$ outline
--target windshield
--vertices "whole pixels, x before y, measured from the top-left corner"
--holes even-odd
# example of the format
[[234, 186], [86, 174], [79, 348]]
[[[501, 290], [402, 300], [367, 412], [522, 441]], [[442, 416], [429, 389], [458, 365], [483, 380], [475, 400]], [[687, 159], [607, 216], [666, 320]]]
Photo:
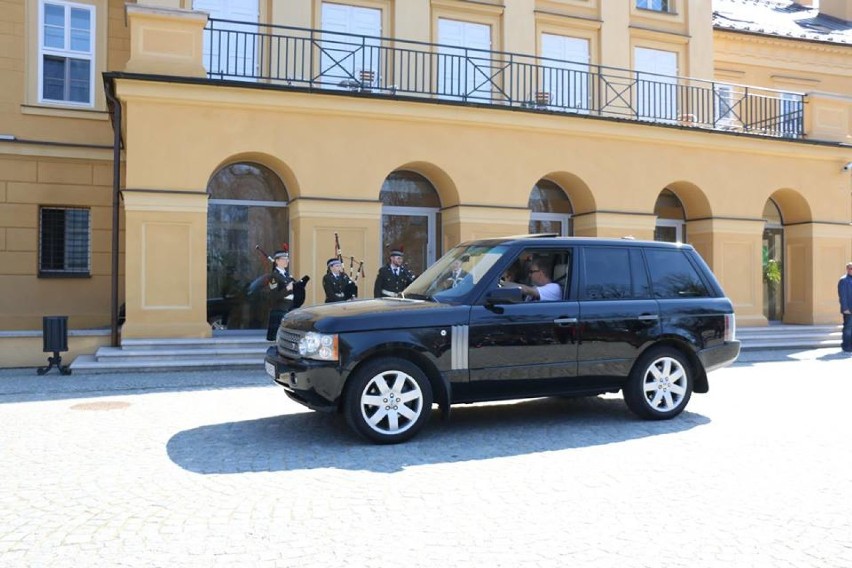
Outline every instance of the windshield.
[[506, 251], [508, 247], [504, 245], [459, 245], [448, 252], [407, 287], [403, 293], [403, 297], [417, 299], [431, 299], [441, 302], [453, 302], [465, 295], [479, 282]]

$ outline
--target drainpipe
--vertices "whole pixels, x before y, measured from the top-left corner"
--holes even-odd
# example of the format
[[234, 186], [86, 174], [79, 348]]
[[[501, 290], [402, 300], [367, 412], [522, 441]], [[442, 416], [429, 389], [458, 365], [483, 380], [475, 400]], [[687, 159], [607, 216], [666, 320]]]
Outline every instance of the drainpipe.
[[110, 80], [106, 85], [105, 93], [111, 104], [112, 110], [111, 114], [114, 133], [113, 150], [113, 179], [111, 264], [111, 346], [119, 347], [118, 328], [118, 282], [119, 264], [120, 180], [121, 132], [122, 110], [121, 103], [113, 93], [113, 84]]

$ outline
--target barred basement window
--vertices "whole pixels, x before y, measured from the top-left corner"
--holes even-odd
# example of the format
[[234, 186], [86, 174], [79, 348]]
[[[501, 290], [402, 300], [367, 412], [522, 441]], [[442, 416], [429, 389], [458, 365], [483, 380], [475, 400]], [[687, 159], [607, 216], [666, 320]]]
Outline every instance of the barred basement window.
[[39, 273], [40, 277], [84, 277], [90, 275], [91, 250], [90, 210], [82, 208], [55, 208], [41, 207], [40, 212]]

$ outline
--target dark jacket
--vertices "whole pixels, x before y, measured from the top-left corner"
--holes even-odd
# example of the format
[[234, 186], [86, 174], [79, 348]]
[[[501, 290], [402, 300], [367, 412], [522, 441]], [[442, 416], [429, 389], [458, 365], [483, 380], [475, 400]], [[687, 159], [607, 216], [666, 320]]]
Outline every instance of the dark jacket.
[[379, 270], [374, 287], [374, 298], [389, 297], [397, 297], [415, 278], [414, 274], [404, 266], [399, 268], [399, 274], [395, 275], [389, 265], [384, 265]]
[[838, 281], [838, 297], [839, 299], [841, 312], [848, 311], [846, 310], [852, 311], [852, 275], [847, 274]]
[[329, 303], [345, 301], [357, 296], [358, 287], [344, 272], [335, 277], [330, 271], [323, 277], [323, 287], [326, 297], [325, 302]]

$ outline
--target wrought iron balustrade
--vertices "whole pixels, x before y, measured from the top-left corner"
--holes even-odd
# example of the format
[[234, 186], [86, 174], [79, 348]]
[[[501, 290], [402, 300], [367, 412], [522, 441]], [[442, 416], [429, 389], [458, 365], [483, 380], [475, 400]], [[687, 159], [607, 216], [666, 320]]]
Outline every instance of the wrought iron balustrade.
[[707, 129], [735, 131], [775, 137], [799, 138], [803, 136], [803, 94], [681, 77], [663, 75], [520, 54], [320, 30], [215, 19], [210, 19], [204, 33], [204, 62], [210, 78], [265, 83], [318, 90], [376, 94], [483, 105], [520, 108], [618, 118]]

